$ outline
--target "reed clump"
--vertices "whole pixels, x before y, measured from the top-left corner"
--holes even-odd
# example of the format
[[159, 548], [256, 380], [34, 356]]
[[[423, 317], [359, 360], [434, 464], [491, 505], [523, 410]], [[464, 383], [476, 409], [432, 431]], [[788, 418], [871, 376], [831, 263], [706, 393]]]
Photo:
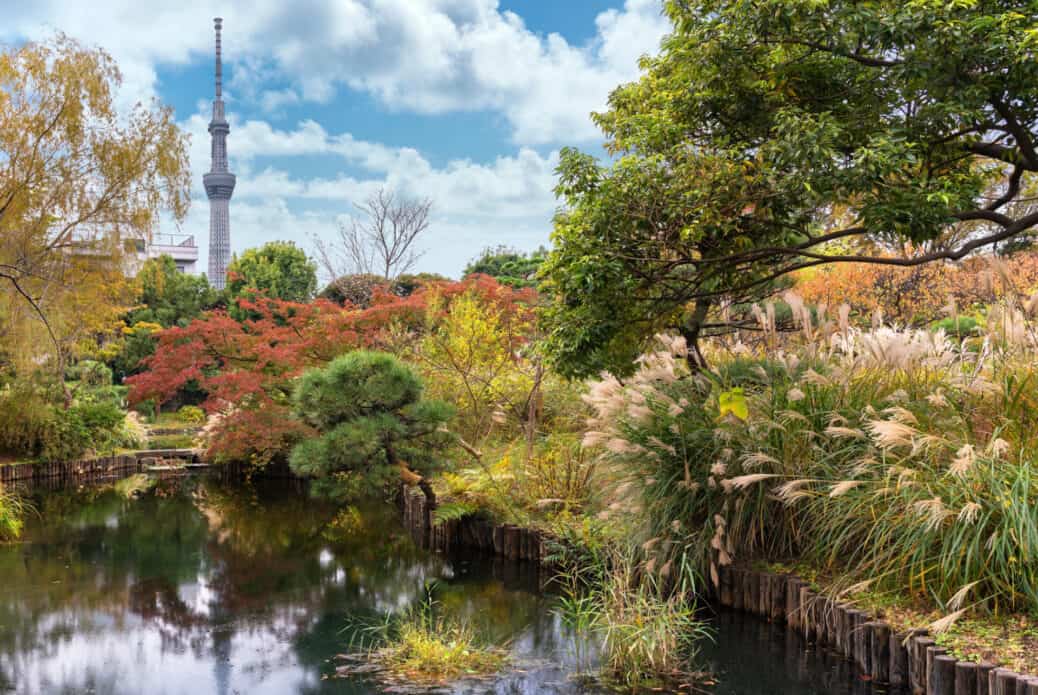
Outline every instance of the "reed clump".
[[[597, 646], [604, 680], [624, 690], [636, 691], [686, 681], [693, 674], [697, 647], [701, 640], [710, 638], [711, 633], [706, 623], [697, 617], [693, 587], [682, 581], [677, 585], [662, 581], [652, 568], [637, 560], [642, 554], [638, 548], [623, 549], [613, 546], [590, 561], [586, 558], [562, 576], [566, 590], [559, 603], [559, 612], [565, 624]], [[674, 576], [693, 577], [695, 572], [674, 572]]]
[[26, 503], [16, 494], [0, 484], [0, 542], [11, 541], [15, 540], [20, 536], [27, 507]]
[[383, 678], [390, 681], [424, 684], [441, 684], [464, 678], [475, 678], [492, 675], [506, 666], [509, 660], [507, 651], [484, 641], [473, 627], [464, 621], [447, 616], [438, 611], [434, 602], [427, 601], [401, 614], [387, 614], [384, 619], [373, 624], [356, 626], [354, 643], [368, 647], [366, 661], [378, 667]]
[[1038, 611], [1038, 377], [1038, 331], [1032, 315], [1037, 302], [995, 305], [987, 311], [985, 331], [959, 341], [938, 330], [876, 326], [868, 330], [849, 326], [846, 310], [831, 320], [787, 296], [799, 329], [797, 341], [777, 336], [765, 310], [757, 311], [765, 338], [755, 349], [737, 341], [711, 350], [709, 370], [690, 371], [682, 339], [661, 336], [659, 349], [643, 357], [637, 374], [622, 383], [608, 376], [591, 386], [587, 399], [595, 413], [583, 443], [599, 451], [604, 514], [640, 534], [659, 568], [686, 558], [716, 582], [718, 568], [740, 558], [798, 558], [841, 574], [850, 583], [862, 581], [935, 600], [951, 620], [971, 608], [999, 611]]

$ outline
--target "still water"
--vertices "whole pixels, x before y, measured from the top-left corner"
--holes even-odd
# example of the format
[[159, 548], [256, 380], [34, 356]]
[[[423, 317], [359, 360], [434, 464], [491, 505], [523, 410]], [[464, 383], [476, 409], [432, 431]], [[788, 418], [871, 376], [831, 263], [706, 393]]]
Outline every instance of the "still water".
[[[30, 498], [39, 513], [28, 519], [22, 542], [0, 547], [0, 691], [29, 694], [90, 693], [101, 695], [363, 694], [388, 692], [364, 677], [334, 678], [336, 655], [348, 650], [351, 623], [415, 605], [431, 591], [441, 610], [466, 618], [496, 641], [509, 644], [516, 668], [492, 681], [454, 686], [453, 693], [597, 693], [567, 676], [594, 658], [594, 649], [566, 631], [552, 611], [553, 598], [540, 592], [536, 569], [483, 558], [445, 558], [417, 548], [388, 504], [373, 504], [345, 511], [310, 499], [298, 483], [243, 485], [193, 477], [158, 481], [153, 487], [134, 493], [129, 483], [36, 493]], [[719, 682], [703, 689], [718, 695], [871, 693], [870, 685], [854, 679], [843, 661], [815, 653], [782, 629], [737, 616], [716, 615], [717, 641], [703, 646], [703, 662]]]

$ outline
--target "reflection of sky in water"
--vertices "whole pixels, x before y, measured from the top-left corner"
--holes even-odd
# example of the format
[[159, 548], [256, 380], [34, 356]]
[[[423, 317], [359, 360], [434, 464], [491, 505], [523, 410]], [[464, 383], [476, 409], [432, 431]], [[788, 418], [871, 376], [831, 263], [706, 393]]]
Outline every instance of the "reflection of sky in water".
[[[456, 612], [486, 623], [496, 638], [510, 639], [519, 658], [536, 657], [541, 665], [562, 647], [559, 624], [534, 592], [537, 577], [503, 570], [509, 590], [495, 578], [492, 563], [466, 562], [458, 567], [416, 548], [399, 525], [393, 508], [381, 505], [365, 510], [364, 523], [343, 536], [326, 535], [334, 509], [307, 499], [300, 491], [241, 491], [194, 480], [182, 491], [172, 481], [136, 500], [123, 500], [114, 491], [58, 492], [38, 499], [42, 518], [29, 521], [24, 544], [0, 548], [0, 575], [9, 579], [0, 586], [0, 689], [35, 695], [66, 692], [186, 694], [229, 693], [370, 693], [378, 690], [360, 679], [323, 679], [334, 670], [334, 655], [348, 650], [347, 618], [405, 609], [424, 598], [426, 585], [435, 580], [437, 599]], [[546, 692], [545, 687], [530, 674], [517, 674], [493, 685], [459, 686], [459, 692]], [[564, 681], [562, 671], [551, 676]]]
[[[448, 690], [456, 695], [586, 693], [568, 674], [589, 668], [596, 657], [588, 645], [568, 634], [551, 610], [551, 598], [538, 594], [536, 569], [496, 560], [445, 560], [417, 549], [401, 528], [392, 507], [381, 504], [363, 508], [359, 523], [332, 534], [329, 524], [338, 510], [314, 501], [287, 482], [257, 490], [193, 480], [163, 482], [139, 499], [125, 500], [112, 489], [49, 493], [33, 501], [42, 514], [29, 520], [24, 543], [0, 547], [0, 690], [35, 695], [65, 693], [185, 695], [377, 693], [379, 689], [364, 679], [326, 679], [335, 668], [335, 655], [349, 650], [349, 620], [407, 608], [422, 600], [430, 583], [439, 608], [468, 620], [497, 642], [508, 642], [519, 668], [490, 682], [459, 683]], [[840, 663], [819, 659], [755, 621], [740, 620], [725, 625], [721, 640], [705, 654], [712, 670], [723, 676], [717, 695], [867, 693]]]

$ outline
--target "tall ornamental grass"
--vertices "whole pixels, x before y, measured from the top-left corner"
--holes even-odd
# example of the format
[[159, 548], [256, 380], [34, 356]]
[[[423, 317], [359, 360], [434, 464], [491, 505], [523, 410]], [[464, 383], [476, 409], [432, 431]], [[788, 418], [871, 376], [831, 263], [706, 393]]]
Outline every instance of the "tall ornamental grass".
[[[812, 315], [792, 294], [787, 298], [802, 332], [797, 342], [766, 340], [774, 349], [763, 352], [739, 344], [711, 355], [712, 369], [691, 373], [683, 340], [662, 336], [659, 350], [643, 356], [638, 373], [623, 383], [609, 376], [593, 384], [586, 399], [595, 412], [583, 443], [599, 451], [605, 491], [603, 516], [625, 522], [640, 534], [658, 572], [690, 561], [716, 581], [719, 567], [743, 558], [804, 559], [847, 578], [936, 600], [953, 619], [971, 606], [1000, 610], [1038, 610], [1038, 376], [1038, 334], [1025, 306], [992, 307], [983, 335], [958, 342], [939, 331], [876, 327], [868, 331], [849, 327], [845, 309], [834, 322]], [[757, 311], [764, 333], [774, 332], [766, 311]]]

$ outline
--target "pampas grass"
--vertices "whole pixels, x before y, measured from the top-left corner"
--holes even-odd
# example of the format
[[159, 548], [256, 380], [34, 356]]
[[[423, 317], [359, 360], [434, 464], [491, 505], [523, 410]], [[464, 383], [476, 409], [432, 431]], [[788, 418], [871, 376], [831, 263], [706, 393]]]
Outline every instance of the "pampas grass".
[[[600, 440], [621, 439], [627, 446], [593, 449], [601, 461], [597, 488], [606, 500], [622, 482], [631, 482], [642, 500], [642, 515], [626, 520], [631, 535], [663, 539], [656, 546], [680, 567], [687, 563], [709, 578], [723, 548], [727, 559], [800, 557], [858, 580], [873, 580], [882, 588], [914, 593], [948, 605], [967, 585], [976, 605], [993, 610], [1038, 610], [1038, 382], [1033, 365], [1038, 364], [1038, 333], [1025, 311], [1010, 306], [993, 313], [987, 333], [960, 343], [937, 331], [877, 326], [871, 330], [854, 329], [841, 314], [839, 324], [804, 328], [811, 315], [797, 310], [801, 341], [755, 358], [742, 343], [736, 352], [707, 351], [712, 368], [692, 375], [667, 338], [641, 362], [644, 370], [653, 364], [653, 393], [640, 388], [650, 377], [637, 373], [624, 385], [610, 378], [593, 386], [589, 400], [595, 414], [589, 426]], [[749, 416], [720, 418], [719, 398], [740, 386]], [[762, 326], [772, 326], [766, 306], [754, 312]], [[719, 520], [724, 524], [724, 548], [717, 546]], [[634, 452], [635, 446], [654, 451], [655, 457]], [[640, 406], [635, 419], [628, 415], [630, 404]], [[667, 380], [655, 378], [663, 364]]]

